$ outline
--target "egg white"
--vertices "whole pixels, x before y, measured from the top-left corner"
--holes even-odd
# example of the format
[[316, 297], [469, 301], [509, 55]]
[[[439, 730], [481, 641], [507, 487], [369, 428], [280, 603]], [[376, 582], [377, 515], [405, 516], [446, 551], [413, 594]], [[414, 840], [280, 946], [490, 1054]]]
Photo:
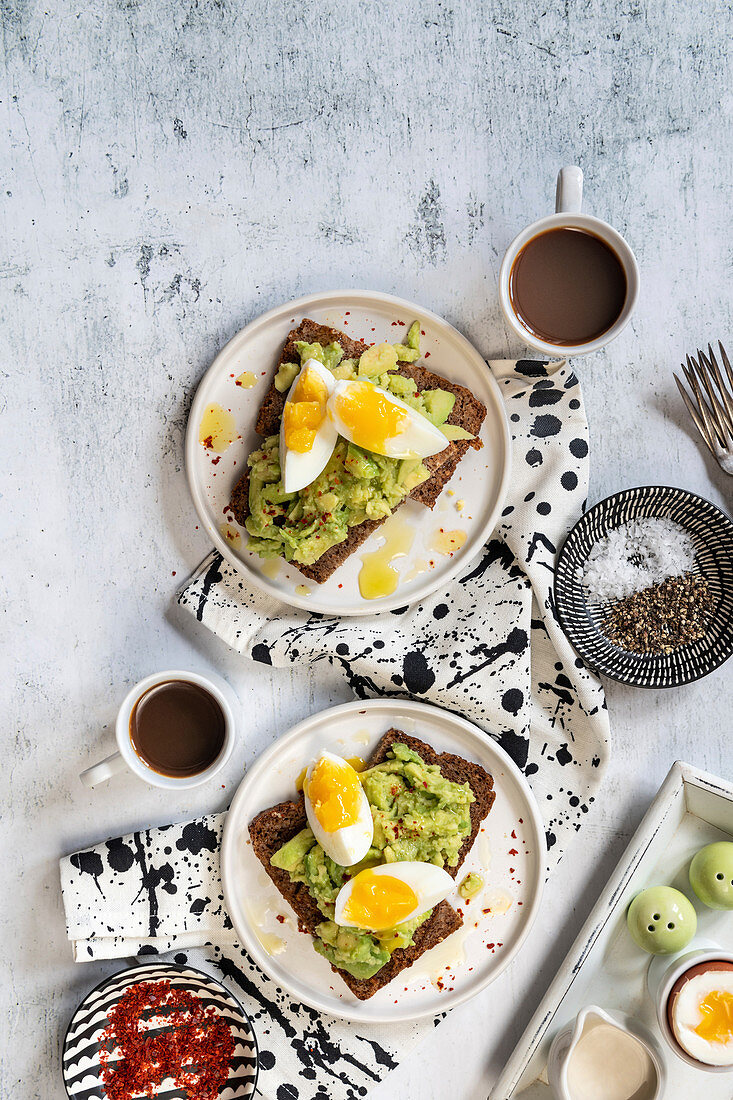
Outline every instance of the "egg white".
[[364, 379], [342, 380], [337, 382], [328, 402], [328, 414], [338, 433], [351, 442], [360, 445], [352, 430], [344, 423], [339, 412], [339, 399], [353, 389], [369, 386], [391, 403], [407, 414], [407, 420], [403, 430], [398, 435], [386, 438], [383, 451], [376, 452], [396, 459], [424, 458], [440, 452], [448, 446], [448, 441], [443, 433], [422, 414], [384, 389]]
[[[317, 430], [312, 446], [308, 452], [298, 452], [290, 450], [285, 442], [284, 417], [281, 423], [279, 443], [281, 478], [285, 492], [297, 492], [313, 482], [326, 466], [336, 445], [339, 433], [327, 414]], [[287, 405], [294, 390], [303, 373], [309, 369], [314, 370], [324, 382], [329, 396], [333, 393], [336, 382], [332, 372], [315, 359], [308, 359], [302, 366], [288, 392]]]
[[[434, 864], [418, 861], [400, 861], [381, 865], [371, 869], [370, 874], [385, 875], [400, 879], [410, 886], [418, 898], [417, 906], [406, 916], [402, 917], [398, 923], [404, 923], [421, 915], [445, 899], [455, 887], [454, 879], [442, 868]], [[365, 927], [347, 918], [344, 912], [359, 874], [343, 886], [336, 897], [334, 921], [339, 925], [346, 927]]]
[[326, 853], [335, 863], [346, 867], [354, 865], [364, 858], [372, 843], [374, 826], [370, 805], [364, 791], [360, 785], [360, 796], [357, 819], [354, 824], [329, 832], [324, 829], [318, 820], [308, 795], [308, 785], [314, 769], [321, 759], [325, 758], [341, 765], [351, 766], [343, 758], [324, 750], [318, 758], [311, 763], [306, 774], [304, 785], [304, 796], [307, 819], [316, 839]]
[[675, 1001], [672, 1012], [673, 1031], [677, 1040], [685, 1051], [700, 1062], [711, 1065], [733, 1065], [733, 1039], [726, 1044], [706, 1040], [695, 1031], [702, 1019], [699, 1005], [710, 992], [719, 991], [733, 995], [733, 971], [724, 971], [708, 971], [692, 978], [683, 985]]

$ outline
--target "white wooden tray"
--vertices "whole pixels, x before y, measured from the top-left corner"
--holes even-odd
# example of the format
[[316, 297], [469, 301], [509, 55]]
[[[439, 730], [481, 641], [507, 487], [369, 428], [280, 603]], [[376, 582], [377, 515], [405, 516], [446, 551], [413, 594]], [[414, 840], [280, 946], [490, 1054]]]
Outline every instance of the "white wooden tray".
[[686, 763], [675, 762], [507, 1064], [489, 1100], [553, 1100], [545, 1075], [548, 1051], [555, 1036], [587, 1004], [624, 1011], [645, 1023], [659, 1038], [666, 1060], [669, 1079], [664, 1100], [685, 1100], [704, 1095], [707, 1100], [732, 1100], [733, 1075], [710, 1075], [686, 1065], [666, 1046], [657, 1027], [654, 1006], [646, 990], [646, 977], [650, 956], [635, 947], [626, 929], [626, 911], [633, 896], [648, 886], [667, 883], [683, 891], [694, 903], [698, 918], [697, 939], [709, 939], [728, 951], [733, 950], [733, 913], [707, 910], [692, 893], [688, 878], [689, 861], [699, 848], [714, 841], [733, 839], [733, 784], [699, 771]]

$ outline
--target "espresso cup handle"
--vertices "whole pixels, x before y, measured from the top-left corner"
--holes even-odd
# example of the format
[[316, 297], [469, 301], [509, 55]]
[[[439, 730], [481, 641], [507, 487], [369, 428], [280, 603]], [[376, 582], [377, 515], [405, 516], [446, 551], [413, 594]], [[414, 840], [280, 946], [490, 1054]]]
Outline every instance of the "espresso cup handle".
[[555, 213], [577, 214], [581, 212], [583, 192], [583, 172], [579, 166], [566, 166], [561, 169], [557, 176]]
[[121, 771], [127, 767], [125, 760], [118, 751], [82, 772], [79, 778], [83, 785], [90, 788], [108, 780], [115, 774]]

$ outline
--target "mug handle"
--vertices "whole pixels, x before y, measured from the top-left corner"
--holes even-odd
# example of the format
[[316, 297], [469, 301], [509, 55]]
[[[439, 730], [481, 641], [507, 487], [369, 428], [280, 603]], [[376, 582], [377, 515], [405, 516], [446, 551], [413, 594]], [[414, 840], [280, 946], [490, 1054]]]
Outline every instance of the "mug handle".
[[79, 777], [83, 785], [90, 788], [108, 780], [115, 774], [127, 767], [125, 760], [118, 751], [82, 772]]
[[557, 175], [555, 213], [577, 214], [581, 212], [583, 192], [583, 170], [578, 166], [566, 166], [561, 169]]

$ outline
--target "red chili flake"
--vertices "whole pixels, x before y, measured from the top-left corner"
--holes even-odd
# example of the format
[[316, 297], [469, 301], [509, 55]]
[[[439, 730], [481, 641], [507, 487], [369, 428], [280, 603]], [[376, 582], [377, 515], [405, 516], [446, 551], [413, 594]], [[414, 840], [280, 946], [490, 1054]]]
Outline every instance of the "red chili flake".
[[425, 358], [429, 358], [431, 356], [431, 352], [427, 351], [424, 356]]
[[172, 576], [176, 576], [176, 571], [172, 571]]
[[514, 874], [515, 873], [515, 869], [512, 867], [510, 867], [509, 870], [510, 874]]
[[513, 830], [512, 829], [511, 835], [512, 839], [517, 839], [516, 834], [517, 833]]
[[213, 464], [211, 465], [216, 465], [220, 462], [221, 458], [221, 456], [217, 456], [216, 458], [212, 458], [211, 463]]
[[523, 824], [523, 820], [524, 819], [520, 818], [518, 819], [520, 824]]
[[213, 435], [208, 435], [203, 441], [203, 446], [208, 449], [213, 449]]
[[338, 588], [343, 588], [343, 584], [341, 583], [339, 583], [338, 586]]
[[423, 785], [426, 789], [428, 786], [427, 781], [423, 781]]
[[[203, 1001], [185, 990], [171, 987], [170, 981], [138, 982], [127, 990], [108, 1014], [108, 1024], [100, 1039], [107, 1046], [100, 1051], [103, 1086], [108, 1100], [130, 1100], [140, 1096], [155, 1097], [163, 1080], [172, 1079], [174, 1088], [185, 1089], [188, 1100], [215, 1100], [228, 1075], [235, 1044], [229, 1024], [211, 1007], [206, 1008]], [[145, 1026], [162, 1018], [162, 1025]]]
[[422, 336], [425, 336], [425, 330], [422, 330], [421, 328], [420, 332]]
[[280, 914], [277, 914], [276, 918], [281, 924], [285, 922], [285, 916]]
[[516, 856], [519, 854], [517, 850], [513, 848], [509, 850], [508, 854], [512, 856]]
[[493, 950], [494, 949], [496, 945], [493, 943], [491, 943], [486, 945], [487, 949]]

